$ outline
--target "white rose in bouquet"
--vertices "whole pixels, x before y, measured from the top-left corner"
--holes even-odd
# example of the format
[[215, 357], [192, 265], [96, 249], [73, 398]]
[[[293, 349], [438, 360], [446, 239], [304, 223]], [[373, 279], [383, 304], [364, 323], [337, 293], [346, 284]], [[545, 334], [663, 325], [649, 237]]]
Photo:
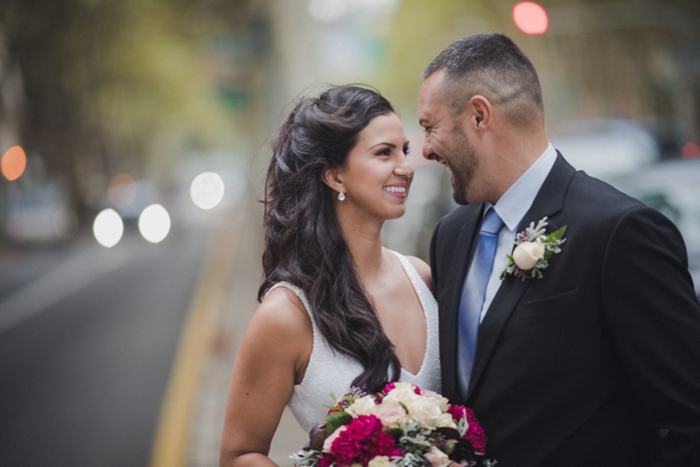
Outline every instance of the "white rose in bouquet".
[[409, 408], [409, 412], [418, 422], [422, 426], [428, 428], [432, 428], [436, 426], [436, 423], [443, 413], [439, 406], [433, 398], [419, 398]]
[[451, 414], [447, 413], [443, 413], [443, 414], [439, 416], [434, 427], [439, 428], [448, 428], [457, 429], [457, 425], [454, 420]]
[[354, 401], [345, 411], [353, 417], [361, 415], [368, 415], [374, 412], [376, 405], [375, 400], [373, 396], [367, 395], [369, 396], [364, 396]]
[[445, 397], [433, 391], [429, 390], [422, 390], [421, 395], [428, 398], [434, 399], [440, 408], [441, 412], [447, 412], [449, 405], [449, 400]]
[[402, 404], [407, 407], [410, 412], [411, 409], [411, 405], [421, 397], [415, 392], [415, 388], [412, 384], [405, 382], [398, 382], [390, 392], [386, 396], [383, 400], [385, 402], [389, 402]]
[[389, 457], [385, 456], [376, 456], [368, 463], [368, 467], [397, 467], [395, 466], [397, 465], [390, 461]]
[[401, 423], [407, 423], [411, 418], [401, 404], [393, 402], [384, 402], [377, 406], [373, 414], [379, 418], [385, 427], [397, 427]]

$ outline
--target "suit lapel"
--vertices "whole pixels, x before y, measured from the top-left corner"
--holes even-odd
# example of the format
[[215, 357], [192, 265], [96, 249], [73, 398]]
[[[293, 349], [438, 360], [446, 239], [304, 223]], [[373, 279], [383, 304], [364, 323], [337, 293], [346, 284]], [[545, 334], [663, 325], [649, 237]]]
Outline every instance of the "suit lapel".
[[[456, 378], [458, 361], [457, 354], [459, 304], [468, 266], [472, 253], [472, 248], [484, 205], [469, 205], [465, 215], [465, 221], [460, 231], [456, 244], [451, 249], [455, 259], [449, 272], [449, 284], [446, 288], [447, 292], [445, 297], [444, 308], [441, 304], [440, 315], [441, 342], [455, 344], [446, 347], [442, 353], [443, 357], [442, 365], [447, 368], [451, 368], [455, 371], [444, 372], [443, 388], [457, 388], [457, 382]], [[457, 400], [457, 392], [451, 395], [444, 394], [452, 400]]]
[[[479, 328], [478, 333], [477, 347], [468, 392], [469, 397], [481, 376], [491, 355], [501, 333], [510, 316], [533, 279], [522, 281], [515, 277], [508, 277], [503, 281], [486, 314]], [[531, 207], [520, 223], [516, 232], [522, 231], [532, 222], [536, 223], [545, 216], [550, 217], [559, 212], [562, 208], [567, 188], [575, 172], [574, 168], [558, 153], [557, 159]], [[553, 221], [549, 220], [548, 233], [558, 228]]]

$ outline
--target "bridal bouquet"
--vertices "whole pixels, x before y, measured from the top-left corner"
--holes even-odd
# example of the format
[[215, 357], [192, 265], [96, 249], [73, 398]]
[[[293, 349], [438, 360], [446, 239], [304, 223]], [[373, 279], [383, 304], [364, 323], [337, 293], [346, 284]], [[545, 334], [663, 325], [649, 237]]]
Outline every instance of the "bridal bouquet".
[[297, 466], [326, 467], [440, 467], [454, 465], [474, 466], [481, 465], [488, 467], [495, 465], [493, 461], [484, 460], [486, 436], [470, 409], [460, 405], [450, 405], [447, 399], [433, 391], [423, 390], [407, 382], [389, 383], [380, 394], [369, 394], [355, 389], [341, 398], [329, 411], [326, 420], [311, 431], [309, 444], [302, 450], [291, 456]]

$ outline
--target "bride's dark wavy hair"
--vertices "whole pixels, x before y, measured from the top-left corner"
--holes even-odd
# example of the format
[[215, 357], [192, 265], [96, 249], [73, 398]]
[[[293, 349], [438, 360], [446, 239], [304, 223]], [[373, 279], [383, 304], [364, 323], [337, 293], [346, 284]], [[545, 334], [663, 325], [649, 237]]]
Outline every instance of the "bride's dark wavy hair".
[[325, 340], [333, 350], [359, 361], [365, 369], [354, 381], [352, 385], [370, 391], [379, 391], [387, 381], [390, 369], [394, 380], [398, 380], [400, 364], [392, 345], [382, 328], [355, 270], [354, 261], [335, 214], [331, 192], [321, 177], [325, 168], [340, 169], [346, 164], [350, 151], [357, 143], [359, 134], [374, 117], [394, 112], [392, 105], [376, 91], [350, 85], [330, 88], [317, 98], [307, 97], [299, 100], [287, 119], [272, 137], [272, 159], [267, 172], [265, 188], [265, 250], [263, 256], [264, 280], [259, 290], [258, 299], [262, 299], [271, 286], [282, 281], [292, 283], [304, 291], [308, 298], [314, 319]]

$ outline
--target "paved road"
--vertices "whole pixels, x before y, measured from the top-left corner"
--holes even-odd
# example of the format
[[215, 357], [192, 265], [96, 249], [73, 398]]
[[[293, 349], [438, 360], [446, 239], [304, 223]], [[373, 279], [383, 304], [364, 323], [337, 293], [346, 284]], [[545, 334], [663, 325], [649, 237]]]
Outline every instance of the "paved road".
[[114, 249], [104, 249], [87, 236], [59, 249], [16, 250], [2, 256], [0, 266], [0, 466], [144, 466], [148, 464], [154, 432], [182, 324], [208, 241], [207, 231], [201, 228], [173, 231], [162, 244], [151, 245], [135, 233], [128, 234]]
[[[195, 467], [218, 467], [218, 453], [231, 369], [240, 338], [257, 304], [255, 298], [260, 279], [261, 232], [259, 204], [250, 202], [225, 214], [230, 222], [218, 227], [191, 227], [174, 231], [161, 245], [151, 245], [132, 232], [112, 249], [104, 249], [88, 235], [60, 248], [4, 250], [0, 255], [0, 466], [52, 466], [62, 467], [150, 466], [165, 393], [172, 388], [172, 371], [198, 287], [205, 283], [207, 258], [229, 248], [230, 270], [204, 357], [194, 377], [198, 379], [185, 456], [180, 464]], [[287, 411], [273, 442], [271, 456], [280, 466], [291, 466], [288, 456], [308, 440]]]

